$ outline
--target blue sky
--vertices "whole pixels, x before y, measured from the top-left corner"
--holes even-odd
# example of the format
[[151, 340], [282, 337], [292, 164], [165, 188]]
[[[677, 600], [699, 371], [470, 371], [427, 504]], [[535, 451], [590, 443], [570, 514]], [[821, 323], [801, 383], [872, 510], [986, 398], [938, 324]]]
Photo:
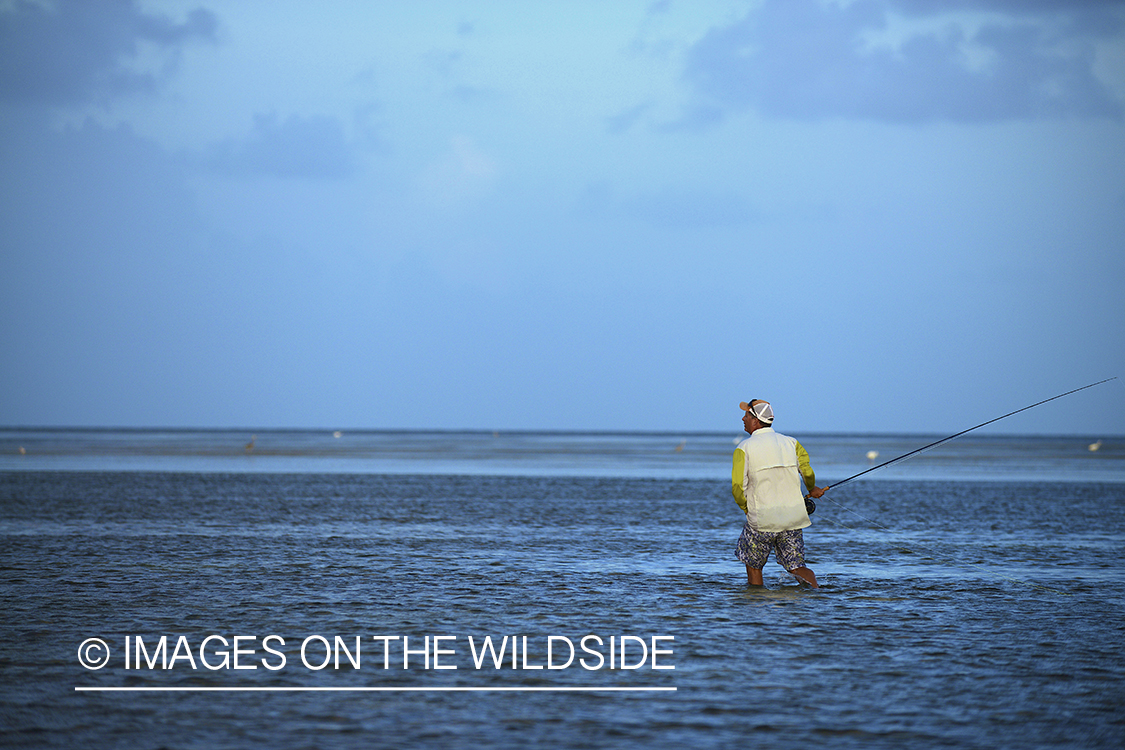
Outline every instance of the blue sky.
[[[740, 430], [739, 400], [773, 400], [781, 431], [952, 432], [1125, 370], [1125, 3], [1036, 0], [745, 0], [676, 2], [17, 2], [0, 2], [0, 341], [0, 425], [501, 429]], [[994, 431], [1125, 435], [1125, 383], [1118, 380], [1011, 418]]]

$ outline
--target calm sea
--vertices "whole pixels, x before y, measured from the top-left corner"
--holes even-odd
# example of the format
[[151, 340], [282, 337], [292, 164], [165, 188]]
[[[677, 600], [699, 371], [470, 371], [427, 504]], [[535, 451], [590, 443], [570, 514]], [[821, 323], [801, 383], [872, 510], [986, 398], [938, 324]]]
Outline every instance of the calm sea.
[[[7, 746], [129, 748], [313, 748], [736, 747], [1121, 747], [1125, 742], [1125, 576], [1120, 559], [1125, 533], [1125, 439], [967, 436], [828, 492], [805, 533], [809, 561], [823, 588], [803, 589], [771, 560], [761, 589], [749, 589], [733, 551], [742, 521], [729, 491], [729, 460], [738, 434], [655, 434], [0, 430], [0, 742]], [[824, 485], [933, 441], [936, 436], [799, 435]]]

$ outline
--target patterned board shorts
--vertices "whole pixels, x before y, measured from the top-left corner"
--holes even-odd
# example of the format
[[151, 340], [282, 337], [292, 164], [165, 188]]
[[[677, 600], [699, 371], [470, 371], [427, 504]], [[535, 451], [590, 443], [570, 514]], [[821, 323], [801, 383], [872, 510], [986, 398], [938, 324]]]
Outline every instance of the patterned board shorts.
[[774, 551], [776, 561], [788, 571], [804, 566], [804, 547], [802, 529], [773, 532], [763, 532], [752, 529], [747, 523], [743, 529], [738, 541], [736, 551], [737, 558], [751, 568], [759, 570], [763, 568], [768, 559], [770, 551]]

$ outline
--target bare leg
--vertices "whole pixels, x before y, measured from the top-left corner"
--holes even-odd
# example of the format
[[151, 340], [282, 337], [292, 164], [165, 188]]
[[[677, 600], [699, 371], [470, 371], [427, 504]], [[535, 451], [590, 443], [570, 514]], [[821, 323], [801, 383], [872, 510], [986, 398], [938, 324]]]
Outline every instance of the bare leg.
[[[797, 577], [807, 584], [812, 588], [819, 588], [815, 575], [812, 570], [802, 566], [789, 571], [789, 573]], [[760, 571], [759, 573], [759, 580], [760, 578]]]
[[746, 566], [749, 585], [754, 586], [763, 586], [763, 579], [761, 569], [756, 569], [752, 568], [747, 564]]

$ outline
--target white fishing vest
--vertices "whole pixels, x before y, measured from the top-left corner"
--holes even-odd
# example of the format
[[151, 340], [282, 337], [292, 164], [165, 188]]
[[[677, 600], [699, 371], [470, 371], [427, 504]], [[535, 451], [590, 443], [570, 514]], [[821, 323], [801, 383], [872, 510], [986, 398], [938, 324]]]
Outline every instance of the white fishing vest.
[[737, 471], [740, 450], [744, 455], [741, 488], [745, 506], [747, 521], [752, 528], [765, 532], [773, 532], [803, 528], [811, 525], [803, 500], [802, 479], [799, 470], [795, 439], [775, 432], [772, 428], [758, 428], [737, 446], [734, 459]]

